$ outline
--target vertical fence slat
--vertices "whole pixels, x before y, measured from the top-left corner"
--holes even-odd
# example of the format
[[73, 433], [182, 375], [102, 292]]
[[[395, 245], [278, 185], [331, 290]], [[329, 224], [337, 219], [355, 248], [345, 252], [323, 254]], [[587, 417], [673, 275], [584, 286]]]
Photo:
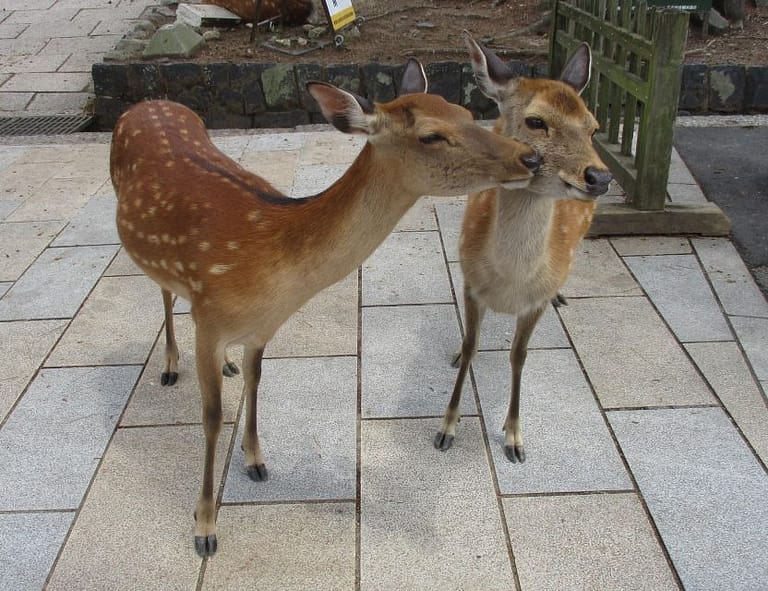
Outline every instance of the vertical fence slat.
[[[631, 93], [626, 94], [623, 127], [621, 141], [621, 154], [627, 156], [631, 156], [633, 145], [635, 120], [637, 113], [637, 100]], [[621, 27], [626, 30], [638, 32], [635, 26], [635, 22], [633, 18], [633, 0], [621, 0]], [[638, 65], [639, 59], [635, 53], [630, 52], [626, 60], [625, 64], [629, 72], [635, 74], [639, 74], [639, 69]]]
[[[622, 110], [626, 94], [619, 84], [612, 84], [612, 89], [610, 101], [610, 121], [608, 129], [608, 141], [613, 144], [618, 143], [622, 119]], [[619, 43], [613, 47], [613, 58], [616, 65], [623, 69], [625, 68], [626, 54], [626, 50], [623, 44]], [[619, 6], [618, 2], [611, 2], [610, 7], [610, 23], [620, 28], [619, 13]]]

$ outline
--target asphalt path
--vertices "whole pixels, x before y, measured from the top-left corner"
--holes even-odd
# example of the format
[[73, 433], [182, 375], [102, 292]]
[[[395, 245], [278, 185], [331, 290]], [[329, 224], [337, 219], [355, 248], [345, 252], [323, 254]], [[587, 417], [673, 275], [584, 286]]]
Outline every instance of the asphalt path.
[[674, 145], [709, 200], [715, 202], [732, 220], [732, 235], [735, 245], [763, 291], [768, 295], [768, 126], [749, 127], [676, 127]]

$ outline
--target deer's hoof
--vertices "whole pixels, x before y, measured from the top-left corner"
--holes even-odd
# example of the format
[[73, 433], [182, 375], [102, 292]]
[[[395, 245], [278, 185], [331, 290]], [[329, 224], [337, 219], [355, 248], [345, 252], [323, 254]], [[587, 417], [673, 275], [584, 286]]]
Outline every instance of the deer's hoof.
[[230, 361], [225, 363], [222, 369], [223, 375], [227, 377], [233, 377], [241, 372], [235, 363]]
[[254, 465], [245, 467], [249, 478], [253, 481], [268, 481], [268, 472], [265, 464], [258, 464]]
[[213, 556], [217, 550], [217, 539], [216, 534], [211, 534], [207, 536], [194, 536], [196, 554], [203, 558]]
[[454, 435], [448, 435], [441, 431], [438, 431], [435, 437], [433, 442], [435, 448], [441, 451], [445, 451], [449, 449], [452, 445], [454, 439]]
[[552, 300], [552, 304], [556, 307], [566, 306], [568, 305], [568, 301], [561, 293], [557, 293], [555, 297]]
[[515, 463], [519, 462], [521, 464], [525, 462], [526, 456], [524, 450], [523, 445], [504, 445], [504, 452], [506, 457], [510, 462]]
[[177, 382], [178, 378], [178, 372], [164, 372], [161, 374], [161, 378], [160, 382], [162, 386], [172, 386]]

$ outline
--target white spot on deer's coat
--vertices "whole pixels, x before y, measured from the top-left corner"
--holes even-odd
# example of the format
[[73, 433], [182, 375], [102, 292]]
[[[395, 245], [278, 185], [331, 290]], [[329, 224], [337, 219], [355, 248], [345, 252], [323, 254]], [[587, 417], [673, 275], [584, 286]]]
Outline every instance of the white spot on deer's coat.
[[251, 210], [247, 215], [247, 216], [248, 221], [254, 221], [258, 220], [261, 216], [261, 213], [257, 210]]
[[174, 263], [174, 267], [180, 272], [184, 272], [184, 266], [182, 262], [181, 261], [177, 261]]
[[215, 264], [208, 269], [210, 274], [218, 275], [223, 274], [231, 270], [235, 266], [231, 264]]
[[234, 241], [229, 241], [227, 244], [227, 248], [230, 250], [238, 250], [240, 247], [239, 243], [238, 243]]
[[200, 242], [198, 246], [199, 250], [204, 252], [209, 250], [211, 246], [209, 242], [205, 241], [201, 242]]

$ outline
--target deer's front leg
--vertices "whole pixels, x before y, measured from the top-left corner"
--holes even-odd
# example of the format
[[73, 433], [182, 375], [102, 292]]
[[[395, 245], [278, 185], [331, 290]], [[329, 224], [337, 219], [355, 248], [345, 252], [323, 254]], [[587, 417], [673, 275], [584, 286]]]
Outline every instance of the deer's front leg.
[[257, 429], [257, 398], [258, 388], [261, 376], [262, 361], [264, 349], [263, 347], [256, 348], [246, 347], [244, 358], [244, 385], [246, 401], [245, 413], [246, 419], [242, 445], [245, 455], [246, 470], [250, 478], [255, 481], [265, 481], [269, 478], [260, 447]]
[[461, 351], [457, 355], [453, 365], [459, 364], [459, 370], [452, 395], [443, 420], [443, 425], [434, 438], [434, 448], [444, 451], [450, 448], [455, 437], [456, 427], [460, 419], [459, 406], [464, 382], [471, 362], [477, 350], [480, 326], [485, 312], [485, 306], [472, 297], [469, 286], [465, 284], [464, 295], [466, 330]]
[[517, 326], [513, 343], [510, 353], [510, 360], [512, 375], [511, 397], [507, 415], [504, 425], [505, 437], [504, 451], [507, 459], [513, 463], [519, 462], [523, 463], [526, 458], [523, 443], [519, 412], [521, 379], [523, 369], [527, 355], [528, 342], [533, 331], [545, 308], [544, 306], [530, 313], [518, 316]]
[[222, 378], [220, 371], [223, 355], [218, 352], [214, 344], [209, 342], [198, 328], [196, 349], [198, 376], [202, 395], [203, 425], [205, 440], [205, 456], [202, 488], [195, 508], [195, 550], [201, 557], [212, 556], [217, 551], [216, 522], [216, 511], [213, 493], [214, 464], [217, 441], [222, 423], [222, 405], [221, 400]]
[[161, 289], [164, 307], [166, 347], [165, 348], [165, 366], [161, 376], [161, 386], [171, 386], [175, 384], [178, 378], [178, 369], [179, 353], [174, 328], [173, 306], [172, 293], [165, 289]]

